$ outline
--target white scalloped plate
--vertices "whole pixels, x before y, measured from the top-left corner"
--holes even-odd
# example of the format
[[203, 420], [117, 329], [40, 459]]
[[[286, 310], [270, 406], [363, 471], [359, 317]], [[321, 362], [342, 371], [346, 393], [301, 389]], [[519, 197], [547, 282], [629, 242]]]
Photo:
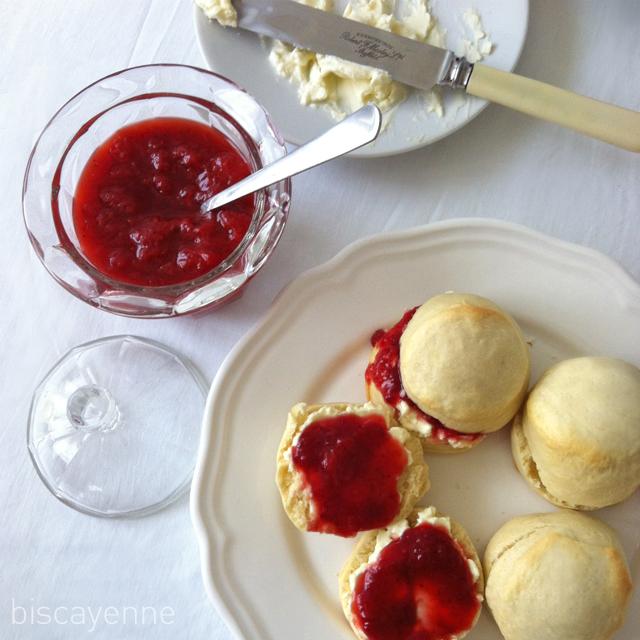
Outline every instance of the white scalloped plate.
[[[203, 579], [210, 597], [238, 639], [352, 640], [337, 599], [337, 573], [355, 543], [351, 540], [298, 532], [284, 514], [274, 480], [276, 451], [289, 407], [297, 401], [363, 401], [363, 374], [368, 354], [368, 338], [375, 329], [393, 322], [406, 310], [442, 290], [470, 291], [489, 297], [513, 313], [533, 343], [533, 380], [555, 360], [580, 354], [609, 354], [640, 364], [640, 286], [613, 261], [594, 251], [555, 240], [522, 227], [493, 221], [457, 220], [400, 233], [383, 235], [357, 242], [328, 263], [301, 276], [282, 292], [263, 321], [235, 347], [221, 368], [209, 393], [191, 500], [192, 517], [201, 549]], [[518, 514], [552, 510], [551, 506], [531, 491], [512, 466], [507, 430], [501, 431], [470, 452], [452, 457], [429, 456], [432, 486], [426, 500], [464, 523], [481, 553], [493, 532], [507, 519]], [[630, 562], [635, 583], [640, 582], [640, 491], [622, 504], [596, 513], [618, 530]], [[640, 621], [640, 592], [636, 589], [625, 628], [616, 640], [636, 640]], [[486, 609], [469, 640], [499, 640], [500, 635]]]

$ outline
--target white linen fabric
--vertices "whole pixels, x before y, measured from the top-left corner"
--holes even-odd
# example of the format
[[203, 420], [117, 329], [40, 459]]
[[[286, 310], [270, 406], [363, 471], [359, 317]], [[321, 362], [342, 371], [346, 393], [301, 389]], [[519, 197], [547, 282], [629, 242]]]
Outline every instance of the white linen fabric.
[[[557, 237], [596, 248], [618, 260], [635, 278], [640, 278], [640, 157], [492, 105], [461, 131], [430, 147], [402, 156], [376, 160], [342, 159], [295, 179], [290, 219], [278, 249], [241, 299], [219, 310], [204, 315], [161, 321], [126, 320], [91, 308], [68, 294], [46, 274], [30, 247], [21, 218], [20, 191], [26, 159], [39, 132], [58, 107], [89, 82], [121, 68], [154, 62], [172, 62], [203, 65], [195, 40], [190, 0], [56, 0], [0, 1], [0, 188], [4, 226], [0, 235], [1, 364], [0, 405], [4, 418], [0, 430], [0, 635], [3, 639], [148, 638], [183, 638], [227, 640], [231, 635], [204, 593], [186, 496], [161, 513], [138, 520], [106, 521], [79, 514], [56, 501], [37, 478], [25, 447], [25, 428], [32, 390], [44, 373], [69, 347], [106, 335], [131, 333], [159, 340], [191, 357], [210, 380], [233, 344], [261, 317], [278, 291], [301, 272], [328, 259], [352, 241], [382, 231], [400, 229], [454, 217], [492, 217], [521, 223]], [[518, 72], [637, 110], [640, 92], [633, 65], [640, 59], [640, 3], [628, 0], [535, 0], [531, 7], [530, 30]]]

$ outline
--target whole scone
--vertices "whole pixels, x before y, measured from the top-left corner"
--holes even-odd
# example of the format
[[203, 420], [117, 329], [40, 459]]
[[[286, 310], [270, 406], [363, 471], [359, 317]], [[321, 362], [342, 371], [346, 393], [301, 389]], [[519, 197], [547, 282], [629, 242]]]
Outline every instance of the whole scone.
[[506, 425], [518, 410], [528, 387], [530, 372], [529, 348], [519, 327], [513, 318], [490, 300], [475, 295], [450, 293], [436, 296], [420, 307], [406, 327], [400, 342], [400, 370], [403, 384], [409, 397], [421, 410], [434, 417], [448, 427], [464, 433], [493, 432]]
[[512, 451], [517, 468], [534, 489], [553, 504], [580, 510], [598, 509], [624, 500], [640, 486], [640, 369], [621, 360], [602, 357], [581, 357], [560, 362], [548, 370], [533, 388], [521, 412], [515, 420], [511, 435]]
[[391, 407], [401, 425], [420, 436], [425, 450], [443, 453], [453, 453], [467, 450], [482, 441], [486, 434], [505, 426], [516, 413], [526, 393], [530, 374], [530, 359], [529, 348], [515, 320], [491, 301], [472, 294], [447, 293], [433, 297], [420, 307], [407, 311], [399, 322], [389, 329], [376, 332], [372, 338], [373, 350], [365, 376], [368, 396], [372, 401]]
[[[415, 508], [406, 520], [400, 519], [385, 529], [367, 532], [362, 536], [339, 574], [339, 595], [345, 616], [357, 637], [366, 640], [370, 637], [384, 637], [402, 640], [406, 638], [427, 637], [431, 640], [461, 639], [474, 627], [481, 612], [484, 588], [484, 581], [481, 564], [473, 544], [464, 528], [454, 520], [439, 513], [432, 507]], [[435, 528], [435, 536], [428, 535], [424, 538], [429, 544], [421, 546], [419, 538], [403, 540], [410, 529], [412, 534], [423, 524]], [[404, 550], [389, 546], [398, 542], [410, 545]], [[361, 590], [366, 586], [370, 594], [363, 599]]]
[[494, 618], [505, 640], [608, 640], [623, 623], [625, 611], [632, 588], [629, 570], [620, 544], [614, 531], [604, 523], [576, 512], [563, 510], [553, 513], [531, 515], [515, 518], [501, 527], [490, 541], [485, 552], [484, 565], [486, 584], [485, 596]]
[[[340, 403], [320, 404], [298, 403], [290, 410], [277, 455], [276, 481], [286, 513], [296, 527], [304, 531], [315, 531], [349, 537], [361, 531], [384, 526], [399, 517], [405, 517], [429, 487], [428, 467], [424, 460], [420, 441], [397, 424], [389, 410], [371, 403], [359, 404]], [[374, 418], [385, 427], [383, 441], [380, 447], [380, 431], [375, 433], [376, 442], [349, 440], [348, 432], [344, 431], [346, 437], [339, 437], [344, 427], [334, 422], [345, 418]], [[305, 430], [326, 420], [333, 423], [339, 438], [331, 441], [332, 433], [322, 433], [310, 438]], [[389, 450], [381, 447], [390, 445], [396, 454], [400, 451], [401, 459], [393, 455], [397, 469], [397, 480], [388, 476]], [[317, 464], [314, 471], [297, 468], [296, 454], [308, 462], [314, 457]], [[361, 522], [376, 521], [374, 526], [362, 527]], [[394, 512], [388, 512], [390, 498]], [[313, 478], [305, 476], [306, 472], [313, 473]], [[372, 449], [363, 449], [370, 444]]]

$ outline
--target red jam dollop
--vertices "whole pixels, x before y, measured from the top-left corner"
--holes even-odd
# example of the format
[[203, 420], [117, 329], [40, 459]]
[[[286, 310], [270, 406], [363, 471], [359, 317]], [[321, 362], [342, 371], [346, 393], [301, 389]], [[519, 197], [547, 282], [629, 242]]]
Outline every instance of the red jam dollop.
[[403, 446], [390, 434], [383, 416], [376, 414], [361, 416], [353, 414], [343, 414], [314, 421], [302, 431], [292, 450], [292, 461], [295, 469], [302, 475], [303, 481], [310, 491], [316, 514], [308, 530], [350, 537], [361, 531], [383, 527], [391, 523], [400, 511], [400, 496], [398, 490], [398, 480], [408, 462], [408, 456]]
[[463, 551], [443, 526], [423, 523], [406, 531], [383, 548], [378, 558], [357, 577], [352, 605], [352, 610], [356, 623], [370, 640], [446, 640], [469, 629], [473, 624], [481, 605], [474, 579]]
[[462, 433], [447, 427], [438, 420], [421, 410], [408, 396], [402, 383], [399, 364], [400, 358], [400, 339], [409, 322], [419, 307], [416, 307], [407, 311], [396, 325], [387, 330], [379, 329], [371, 336], [371, 344], [379, 350], [374, 359], [367, 367], [365, 377], [367, 384], [374, 384], [380, 391], [386, 403], [395, 409], [396, 418], [399, 417], [398, 404], [403, 401], [424, 420], [432, 425], [431, 438], [440, 441], [448, 441], [473, 442], [485, 438], [483, 433], [471, 434]]
[[231, 254], [248, 231], [254, 208], [254, 197], [249, 196], [215, 212], [201, 213], [200, 206], [209, 197], [250, 174], [250, 166], [226, 137], [218, 131], [204, 124], [183, 118], [155, 118], [122, 127], [95, 150], [83, 170], [74, 195], [73, 220], [80, 246], [87, 259], [102, 273], [118, 281], [143, 286], [163, 286], [189, 281], [210, 271]]

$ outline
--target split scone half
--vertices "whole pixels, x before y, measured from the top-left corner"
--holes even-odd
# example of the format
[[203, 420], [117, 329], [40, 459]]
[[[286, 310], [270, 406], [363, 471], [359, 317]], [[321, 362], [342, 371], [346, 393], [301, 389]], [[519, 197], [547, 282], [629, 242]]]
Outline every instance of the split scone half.
[[581, 510], [592, 510], [615, 504], [629, 497], [640, 485], [640, 369], [621, 360], [601, 357], [582, 357], [563, 361], [550, 368], [533, 388], [512, 429], [511, 437], [513, 457], [518, 470], [533, 488], [550, 502], [558, 506]]
[[562, 510], [553, 513], [537, 514], [514, 518], [502, 526], [494, 535], [487, 546], [484, 559], [487, 603], [505, 640], [608, 640], [623, 623], [632, 586], [629, 570], [617, 535], [609, 526], [595, 519], [573, 511]]
[[285, 511], [295, 526], [304, 531], [313, 531], [349, 537], [363, 531], [385, 527], [399, 517], [405, 517], [429, 487], [428, 468], [424, 460], [420, 441], [394, 421], [391, 410], [371, 403], [359, 404], [336, 403], [326, 404], [312, 404], [298, 403], [289, 411], [286, 427], [278, 450], [276, 481]]
[[344, 613], [356, 636], [364, 640], [402, 640], [416, 638], [428, 638], [432, 640], [458, 640], [466, 635], [476, 623], [481, 611], [484, 583], [482, 569], [475, 549], [466, 531], [455, 521], [438, 513], [433, 506], [414, 510], [406, 520], [400, 519], [387, 528], [364, 534], [342, 569], [339, 578], [339, 594]]
[[465, 451], [481, 442], [487, 434], [506, 426], [517, 412], [527, 391], [530, 374], [530, 351], [521, 330], [513, 318], [491, 301], [472, 294], [447, 293], [433, 297], [420, 307], [407, 311], [399, 323], [387, 330], [377, 331], [372, 338], [373, 349], [365, 376], [369, 400], [391, 407], [400, 424], [420, 437], [426, 451], [449, 453]]

